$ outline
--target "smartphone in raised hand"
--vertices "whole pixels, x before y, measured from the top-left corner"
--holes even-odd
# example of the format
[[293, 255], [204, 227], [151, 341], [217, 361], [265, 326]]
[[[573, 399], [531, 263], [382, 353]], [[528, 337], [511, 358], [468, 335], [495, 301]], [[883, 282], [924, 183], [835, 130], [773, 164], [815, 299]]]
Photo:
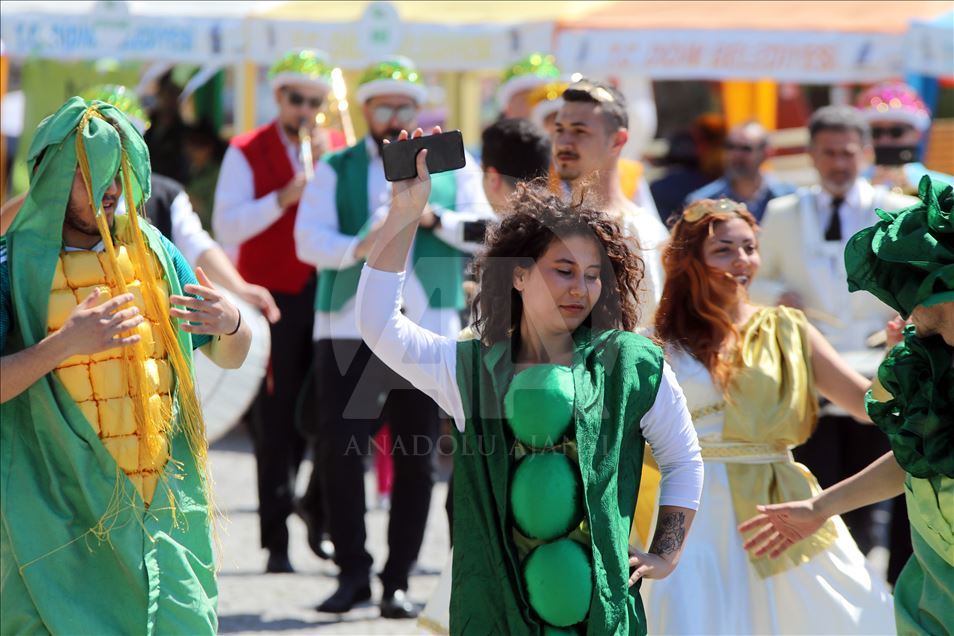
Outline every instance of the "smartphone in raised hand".
[[386, 179], [393, 182], [417, 177], [416, 160], [418, 152], [423, 149], [429, 150], [426, 157], [428, 171], [432, 174], [463, 168], [465, 164], [465, 157], [461, 131], [456, 130], [434, 135], [430, 135], [384, 144], [382, 151], [382, 157]]

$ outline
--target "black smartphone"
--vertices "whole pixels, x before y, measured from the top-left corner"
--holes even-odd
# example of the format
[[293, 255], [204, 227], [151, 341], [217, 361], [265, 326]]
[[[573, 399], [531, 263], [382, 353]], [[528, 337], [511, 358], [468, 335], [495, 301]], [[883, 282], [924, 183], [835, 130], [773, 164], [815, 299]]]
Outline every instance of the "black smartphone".
[[479, 243], [483, 243], [485, 239], [487, 228], [487, 221], [481, 220], [477, 221], [467, 221], [463, 223], [463, 240], [466, 242]]
[[916, 146], [875, 146], [875, 165], [882, 166], [900, 166], [919, 161], [919, 148]]
[[388, 181], [397, 181], [417, 177], [416, 156], [421, 149], [428, 149], [426, 161], [429, 172], [433, 174], [462, 168], [466, 164], [461, 131], [455, 130], [435, 135], [428, 135], [418, 138], [394, 142], [384, 145], [382, 151], [385, 176]]

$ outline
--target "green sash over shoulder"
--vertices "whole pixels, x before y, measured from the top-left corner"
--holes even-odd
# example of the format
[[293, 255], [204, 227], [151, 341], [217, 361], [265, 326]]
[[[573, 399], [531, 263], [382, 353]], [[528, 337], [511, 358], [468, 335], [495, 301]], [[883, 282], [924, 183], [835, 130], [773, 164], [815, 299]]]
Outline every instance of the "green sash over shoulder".
[[[412, 255], [414, 274], [420, 281], [428, 297], [430, 307], [463, 309], [465, 303], [463, 288], [463, 264], [461, 252], [441, 240], [430, 230], [419, 229], [416, 235]], [[326, 161], [337, 173], [336, 204], [340, 233], [353, 236], [363, 236], [369, 229], [368, 171], [369, 163], [366, 143], [363, 138], [356, 145], [329, 155]], [[324, 312], [339, 311], [356, 293], [363, 263], [358, 263], [343, 269], [327, 269], [320, 272], [316, 300], [316, 310]], [[452, 172], [431, 175], [432, 192], [429, 201], [431, 205], [445, 209], [454, 209], [456, 205], [456, 180]]]
[[[184, 435], [175, 430], [170, 443], [171, 458], [148, 509], [55, 374], [49, 373], [20, 395], [0, 407], [0, 634], [210, 634], [216, 631], [214, 559], [207, 503], [197, 466]], [[47, 313], [53, 275], [62, 244], [62, 229], [76, 164], [74, 128], [47, 127], [34, 141], [29, 159], [38, 164], [30, 193], [7, 235], [14, 321], [4, 350], [11, 354], [36, 344], [47, 335]], [[86, 131], [95, 199], [99, 201], [114, 178], [119, 164], [118, 139], [112, 125], [94, 118]], [[142, 232], [166, 273], [172, 294], [182, 293], [172, 261], [161, 245], [158, 233], [144, 222]], [[148, 158], [143, 141], [133, 131], [123, 137], [140, 181], [148, 185]], [[86, 110], [86, 103], [75, 97], [56, 114], [67, 121]], [[188, 362], [192, 360], [191, 335], [178, 331], [179, 345]], [[128, 123], [118, 112], [104, 105], [100, 108], [125, 127]], [[34, 149], [46, 148], [42, 159]]]
[[[575, 332], [576, 348], [572, 370], [575, 391], [574, 426], [594, 567], [594, 591], [587, 620], [587, 634], [646, 634], [645, 618], [637, 586], [629, 589], [628, 542], [641, 474], [644, 444], [639, 422], [655, 401], [663, 369], [663, 353], [647, 339], [632, 333], [610, 330], [593, 335], [584, 327]], [[512, 353], [509, 341], [487, 348], [474, 339], [458, 344], [457, 378], [466, 420], [465, 432], [458, 434], [454, 466], [454, 553], [449, 631], [454, 634], [542, 634], [544, 625], [533, 614], [528, 603], [518, 551], [512, 540], [513, 523], [508, 506], [514, 439], [503, 417], [503, 401], [513, 375]]]

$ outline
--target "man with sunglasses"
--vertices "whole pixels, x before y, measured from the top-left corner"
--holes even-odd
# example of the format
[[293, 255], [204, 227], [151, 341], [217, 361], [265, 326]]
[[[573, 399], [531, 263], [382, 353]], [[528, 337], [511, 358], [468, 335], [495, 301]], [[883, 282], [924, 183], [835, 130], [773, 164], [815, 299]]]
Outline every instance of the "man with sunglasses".
[[703, 199], [718, 199], [726, 198], [746, 205], [749, 211], [760, 221], [769, 202], [774, 198], [794, 192], [794, 187], [778, 181], [771, 174], [763, 174], [761, 168], [769, 152], [767, 134], [764, 128], [757, 122], [749, 121], [733, 128], [729, 131], [724, 145], [725, 155], [725, 166], [723, 176], [691, 193], [687, 197], [687, 204]]
[[[299, 141], [300, 128], [314, 129], [317, 114], [331, 87], [331, 67], [321, 52], [304, 50], [287, 53], [268, 71], [279, 113], [274, 121], [233, 139], [224, 157], [216, 189], [213, 222], [216, 238], [226, 244], [238, 247], [238, 270], [246, 280], [270, 290], [282, 315], [279, 322], [271, 326], [271, 356], [268, 375], [251, 410], [251, 425], [257, 464], [261, 544], [269, 553], [266, 572], [289, 572], [287, 517], [295, 510], [295, 478], [308, 443], [296, 427], [296, 405], [312, 364], [311, 335], [313, 328], [316, 275], [314, 267], [297, 259], [293, 229], [305, 180]], [[321, 541], [320, 530], [324, 524], [317, 470], [312, 472], [312, 483], [298, 508], [309, 527], [309, 543], [317, 555], [327, 559], [330, 545]], [[314, 159], [322, 155], [322, 134], [312, 134]]]
[[954, 177], [928, 169], [919, 159], [925, 136], [931, 125], [931, 112], [914, 89], [902, 82], [890, 81], [874, 85], [857, 97], [856, 105], [871, 126], [875, 157], [875, 164], [867, 174], [873, 183], [887, 186], [909, 194], [917, 194], [917, 186], [922, 176], [929, 175], [933, 181], [954, 185]]
[[[315, 372], [318, 415], [316, 422], [317, 467], [321, 472], [329, 531], [335, 546], [335, 562], [340, 568], [337, 591], [318, 606], [320, 612], [347, 613], [355, 604], [369, 599], [372, 558], [366, 549], [365, 504], [363, 456], [370, 452], [372, 436], [386, 419], [393, 436], [394, 477], [388, 534], [389, 558], [380, 576], [384, 587], [380, 608], [383, 618], [410, 618], [418, 613], [406, 595], [409, 575], [422, 543], [434, 478], [434, 452], [440, 424], [436, 404], [374, 357], [357, 330], [355, 297], [362, 264], [377, 236], [376, 217], [389, 206], [390, 188], [385, 178], [381, 152], [385, 141], [395, 141], [402, 129], [413, 130], [428, 93], [411, 61], [397, 56], [374, 64], [365, 71], [354, 94], [368, 125], [368, 135], [353, 146], [324, 158], [316, 168], [315, 177], [305, 188], [295, 229], [298, 258], [320, 269], [315, 321]], [[479, 166], [469, 157], [465, 169], [433, 175], [429, 208], [415, 237], [414, 254], [404, 289], [403, 308], [408, 318], [441, 335], [456, 337], [460, 330], [460, 311], [464, 306], [462, 250], [467, 249], [455, 214], [488, 209]]]

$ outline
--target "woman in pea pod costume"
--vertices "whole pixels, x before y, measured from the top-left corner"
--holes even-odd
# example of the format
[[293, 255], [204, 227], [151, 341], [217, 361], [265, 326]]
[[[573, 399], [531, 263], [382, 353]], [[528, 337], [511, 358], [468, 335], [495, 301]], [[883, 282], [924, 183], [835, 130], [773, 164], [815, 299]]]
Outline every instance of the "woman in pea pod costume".
[[880, 221], [854, 235], [846, 245], [845, 260], [850, 290], [868, 291], [912, 321], [879, 368], [877, 380], [865, 400], [870, 419], [889, 437], [892, 450], [864, 470], [808, 499], [758, 507], [759, 514], [744, 524], [743, 529], [761, 529], [745, 546], [756, 554], [779, 558], [802, 545], [829, 517], [904, 493], [911, 527], [913, 553], [900, 574], [894, 592], [897, 633], [908, 635], [954, 634], [954, 222], [954, 187], [924, 176], [919, 185], [920, 203], [896, 212], [878, 211]]
[[[450, 611], [450, 633], [485, 634], [646, 634], [646, 621], [638, 591], [641, 578], [665, 578], [676, 565], [699, 500], [702, 475], [698, 446], [681, 393], [657, 345], [631, 332], [637, 320], [636, 295], [642, 268], [617, 226], [599, 211], [566, 203], [551, 194], [523, 187], [513, 202], [514, 211], [490, 232], [477, 272], [482, 291], [475, 302], [479, 340], [459, 341], [441, 337], [413, 324], [400, 313], [400, 288], [411, 241], [430, 189], [424, 151], [418, 155], [416, 179], [395, 183], [390, 213], [363, 272], [357, 298], [358, 323], [363, 337], [377, 356], [420, 389], [430, 393], [455, 420], [454, 541]], [[662, 472], [661, 503], [653, 544], [646, 554], [628, 545], [645, 444], [649, 443]]]

